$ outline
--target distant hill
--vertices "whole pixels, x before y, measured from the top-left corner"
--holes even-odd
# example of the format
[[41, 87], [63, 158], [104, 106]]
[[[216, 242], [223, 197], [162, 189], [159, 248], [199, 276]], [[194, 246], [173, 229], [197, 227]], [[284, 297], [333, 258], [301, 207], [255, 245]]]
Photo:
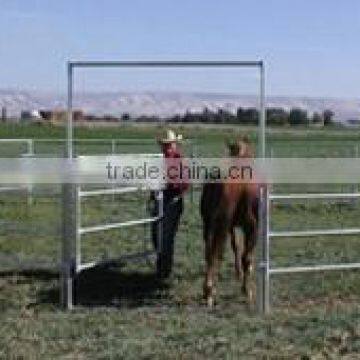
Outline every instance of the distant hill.
[[[134, 115], [156, 115], [162, 117], [177, 114], [181, 114], [187, 111], [201, 111], [206, 107], [211, 110], [222, 108], [234, 112], [239, 106], [246, 107], [254, 107], [257, 103], [257, 97], [253, 95], [220, 94], [210, 93], [154, 92], [103, 92], [99, 93], [89, 93], [77, 94], [74, 104], [74, 107], [83, 109], [86, 113], [119, 115], [123, 113], [128, 113]], [[325, 109], [330, 109], [335, 113], [337, 121], [345, 122], [349, 119], [360, 119], [360, 99], [317, 98], [303, 97], [269, 96], [267, 102], [267, 107], [280, 107], [287, 109], [294, 107], [299, 107], [307, 110], [311, 113], [315, 111], [321, 112]], [[19, 116], [22, 110], [65, 108], [66, 100], [65, 96], [48, 93], [10, 90], [0, 90], [0, 107], [5, 106], [10, 116]]]

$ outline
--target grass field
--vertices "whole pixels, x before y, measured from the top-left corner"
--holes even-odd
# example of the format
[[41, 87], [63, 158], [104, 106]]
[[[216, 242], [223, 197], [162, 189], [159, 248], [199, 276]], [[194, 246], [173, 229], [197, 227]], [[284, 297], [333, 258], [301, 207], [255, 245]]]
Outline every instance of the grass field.
[[[25, 271], [16, 271], [16, 261], [38, 261], [57, 263], [60, 251], [61, 205], [59, 189], [47, 189], [35, 188], [33, 203], [29, 204], [24, 194], [0, 194], [0, 359], [48, 359], [169, 358], [192, 359], [225, 358], [252, 358], [355, 359], [360, 357], [360, 272], [353, 271], [312, 274], [283, 275], [272, 278], [272, 314], [262, 318], [249, 311], [234, 275], [231, 252], [228, 246], [219, 281], [217, 304], [211, 311], [202, 302], [202, 285], [204, 264], [200, 220], [197, 207], [199, 194], [195, 192], [193, 201], [188, 197], [176, 244], [176, 262], [173, 276], [168, 282], [160, 283], [154, 278], [152, 265], [146, 262], [84, 272], [78, 280], [77, 295], [79, 305], [72, 313], [63, 311], [58, 306], [59, 293], [58, 272], [46, 267]], [[349, 156], [356, 152], [360, 132], [343, 130], [272, 129], [268, 134], [269, 144], [274, 156]], [[360, 261], [360, 242], [357, 236], [331, 237], [274, 240], [271, 250], [272, 265], [280, 266]], [[275, 206], [273, 210], [272, 227], [277, 230], [285, 229], [302, 230], [313, 228], [356, 227], [359, 221], [360, 205], [307, 202], [303, 204]], [[87, 236], [83, 244], [83, 260], [100, 259], [142, 249], [146, 228], [116, 230]], [[140, 196], [124, 198], [109, 196], [101, 200], [90, 199], [83, 205], [84, 225], [134, 218], [145, 212], [145, 198]], [[193, 139], [196, 154], [211, 156], [224, 154], [224, 139], [244, 131], [249, 132], [255, 141], [256, 137], [254, 129], [231, 128], [203, 129], [199, 126], [181, 127], [185, 137]], [[76, 137], [80, 139], [154, 139], [162, 128], [155, 126], [130, 126], [114, 128], [76, 128]], [[64, 139], [64, 129], [30, 126], [1, 126], [0, 138]], [[118, 152], [157, 152], [156, 143], [148, 140], [139, 145], [124, 141], [116, 147]], [[110, 153], [109, 143], [94, 143], [79, 143], [77, 151], [81, 153]], [[61, 153], [61, 143], [39, 142], [34, 148], [38, 154]], [[24, 151], [23, 145], [0, 145], [0, 153], [14, 156]], [[324, 190], [323, 186], [311, 190]]]

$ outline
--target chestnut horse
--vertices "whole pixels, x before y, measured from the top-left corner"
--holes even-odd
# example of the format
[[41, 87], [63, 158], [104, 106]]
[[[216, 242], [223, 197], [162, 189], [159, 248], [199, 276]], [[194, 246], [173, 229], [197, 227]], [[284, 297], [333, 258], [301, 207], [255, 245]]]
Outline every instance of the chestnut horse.
[[[227, 181], [212, 183], [206, 183], [203, 188], [200, 206], [200, 210], [203, 222], [203, 233], [205, 244], [206, 274], [204, 284], [204, 296], [209, 307], [213, 306], [215, 293], [215, 281], [222, 257], [225, 243], [228, 236], [230, 235], [232, 248], [235, 258], [235, 273], [239, 281], [242, 276], [242, 289], [251, 303], [253, 296], [253, 286], [249, 284], [249, 279], [253, 266], [253, 254], [256, 243], [258, 216], [258, 186], [253, 182], [246, 181], [238, 182], [225, 180]], [[247, 137], [243, 137], [233, 142], [227, 144], [230, 156], [236, 158], [254, 158], [254, 153], [250, 143]], [[243, 246], [241, 246], [240, 239], [236, 237], [235, 230], [236, 227], [241, 227], [243, 234]]]

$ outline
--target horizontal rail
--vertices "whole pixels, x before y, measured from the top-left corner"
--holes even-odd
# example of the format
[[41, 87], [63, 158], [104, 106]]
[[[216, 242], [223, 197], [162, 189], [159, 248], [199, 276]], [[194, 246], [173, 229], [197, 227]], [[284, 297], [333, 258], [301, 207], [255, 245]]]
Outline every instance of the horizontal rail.
[[141, 191], [149, 190], [148, 188], [144, 187], [125, 187], [123, 188], [105, 189], [82, 191], [79, 192], [79, 197], [89, 197], [102, 195], [106, 195], [121, 194], [134, 192]]
[[14, 142], [29, 143], [33, 141], [33, 139], [0, 139], [0, 143], [3, 142], [7, 143], [8, 142]]
[[315, 194], [270, 194], [269, 197], [270, 200], [279, 200], [298, 199], [339, 199], [356, 198], [360, 198], [360, 193], [319, 193]]
[[[108, 138], [110, 139], [103, 138], [83, 139], [78, 139], [80, 138], [72, 140], [76, 143], [87, 142], [103, 142], [110, 143], [111, 145], [112, 142], [119, 143], [123, 142], [130, 143], [134, 143], [143, 142], [141, 143], [147, 142], [156, 144], [156, 140], [155, 139], [147, 138], [142, 138], [120, 139], [116, 139]], [[64, 139], [58, 139], [45, 138], [41, 139], [36, 139], [33, 141], [40, 142], [66, 142], [66, 140]]]
[[327, 235], [353, 235], [360, 234], [360, 228], [349, 228], [347, 229], [325, 229], [317, 230], [295, 231], [285, 231], [273, 232], [269, 232], [268, 236], [271, 238], [295, 237], [309, 237]]
[[132, 260], [132, 261], [137, 260], [142, 260], [146, 258], [156, 257], [156, 251], [146, 251], [141, 253], [125, 255], [115, 259], [100, 260], [98, 261], [89, 262], [81, 264], [78, 266], [77, 271], [78, 273], [82, 271], [86, 270], [99, 266], [110, 266], [119, 264], [119, 263]]
[[[120, 157], [131, 157], [131, 158], [135, 156], [137, 157], [141, 157], [154, 158], [163, 157], [165, 156], [161, 153], [124, 153], [120, 154], [104, 154], [109, 157], [113, 156], [117, 158]], [[102, 157], [105, 155], [101, 155], [95, 154], [97, 155], [80, 155], [76, 157], [79, 159], [89, 159], [96, 158], [100, 156]]]
[[[92, 139], [73, 139], [74, 143], [92, 143], [90, 142], [99, 143], [105, 143], [112, 144], [110, 143], [123, 144], [137, 144], [141, 143], [142, 144], [147, 143], [151, 144], [157, 144], [156, 139], [146, 138], [131, 138], [127, 139], [123, 138], [114, 139], [98, 138], [94, 138]], [[0, 142], [28, 142], [33, 141], [37, 143], [46, 142], [51, 142], [66, 143], [66, 139], [60, 139], [42, 138], [40, 139], [0, 139]], [[193, 139], [183, 139], [182, 142], [193, 142]]]
[[360, 269], [360, 263], [350, 263], [348, 264], [334, 264], [322, 265], [306, 266], [292, 267], [288, 267], [270, 268], [269, 271], [270, 274], [277, 274], [292, 273], [309, 272], [322, 271], [339, 270], [356, 269]]
[[0, 187], [0, 192], [4, 192], [19, 191], [28, 191], [28, 187], [23, 186], [20, 186], [16, 187]]
[[263, 67], [263, 61], [71, 61], [68, 63], [70, 67], [239, 67], [243, 66], [250, 67]]
[[151, 223], [158, 221], [161, 217], [155, 217], [151, 218], [148, 218], [123, 222], [109, 224], [94, 226], [81, 228], [78, 230], [79, 234], [83, 234], [96, 232], [110, 230], [125, 227], [133, 226]]
[[[72, 140], [76, 143], [78, 143], [85, 142], [83, 143], [100, 142], [107, 143], [111, 144], [112, 142], [119, 143], [119, 144], [123, 142], [128, 143], [135, 143], [135, 144], [140, 142], [142, 143], [147, 142], [152, 144], [152, 143], [156, 144], [156, 140], [155, 139], [147, 138], [141, 138], [135, 139], [137, 138], [125, 139], [114, 139], [98, 138], [95, 138], [91, 139], [76, 139]], [[0, 139], [0, 142], [35, 142], [52, 142], [65, 143], [67, 139], [59, 139], [53, 138], [55, 139], [47, 138], [42, 138], [36, 139], [38, 138], [30, 139], [23, 139], [17, 138], [19, 139]], [[186, 139], [185, 141], [189, 141], [191, 140]]]

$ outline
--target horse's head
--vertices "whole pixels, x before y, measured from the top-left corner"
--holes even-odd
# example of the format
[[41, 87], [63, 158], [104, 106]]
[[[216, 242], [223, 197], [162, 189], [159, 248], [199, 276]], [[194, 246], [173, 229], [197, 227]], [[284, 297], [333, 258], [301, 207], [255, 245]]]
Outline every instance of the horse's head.
[[254, 152], [249, 139], [247, 135], [240, 137], [235, 140], [231, 141], [227, 141], [227, 146], [229, 151], [229, 155], [232, 157], [248, 158], [252, 158], [254, 156]]

